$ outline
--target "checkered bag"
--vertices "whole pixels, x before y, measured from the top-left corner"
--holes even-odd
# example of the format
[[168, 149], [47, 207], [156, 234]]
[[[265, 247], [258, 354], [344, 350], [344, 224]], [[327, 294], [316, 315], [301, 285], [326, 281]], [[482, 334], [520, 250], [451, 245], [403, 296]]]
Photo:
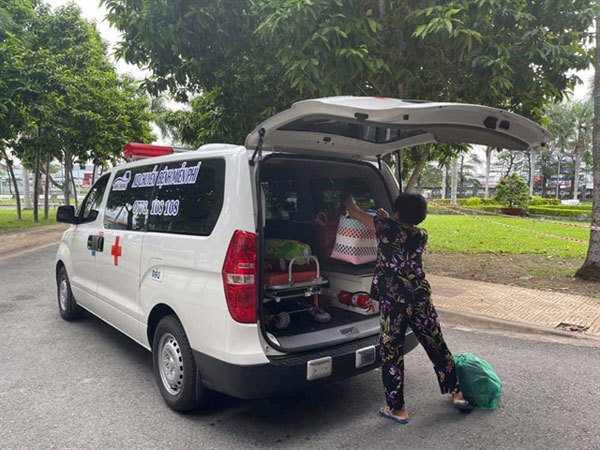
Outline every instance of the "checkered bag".
[[358, 220], [345, 215], [340, 217], [336, 236], [336, 240], [331, 254], [331, 258], [358, 265], [375, 261], [377, 256], [377, 244], [375, 232], [362, 223]]

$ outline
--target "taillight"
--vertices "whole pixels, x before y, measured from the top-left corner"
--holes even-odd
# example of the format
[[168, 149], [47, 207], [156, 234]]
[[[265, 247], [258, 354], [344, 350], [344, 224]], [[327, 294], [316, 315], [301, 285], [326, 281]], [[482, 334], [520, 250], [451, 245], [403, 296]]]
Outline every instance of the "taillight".
[[248, 232], [236, 230], [233, 235], [229, 245], [222, 271], [223, 280], [226, 299], [229, 311], [233, 319], [241, 323], [256, 323], [256, 265], [257, 261], [256, 248], [256, 235]]

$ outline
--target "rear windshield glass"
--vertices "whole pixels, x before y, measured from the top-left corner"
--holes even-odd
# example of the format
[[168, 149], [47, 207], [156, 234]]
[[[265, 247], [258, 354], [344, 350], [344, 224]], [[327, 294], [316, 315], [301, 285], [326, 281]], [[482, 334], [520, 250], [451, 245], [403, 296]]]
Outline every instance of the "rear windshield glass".
[[282, 131], [295, 131], [320, 133], [341, 136], [360, 140], [372, 143], [383, 144], [423, 134], [426, 131], [412, 129], [408, 130], [397, 127], [391, 128], [367, 122], [349, 121], [340, 120], [340, 118], [317, 116], [309, 116], [294, 121], [279, 128]]

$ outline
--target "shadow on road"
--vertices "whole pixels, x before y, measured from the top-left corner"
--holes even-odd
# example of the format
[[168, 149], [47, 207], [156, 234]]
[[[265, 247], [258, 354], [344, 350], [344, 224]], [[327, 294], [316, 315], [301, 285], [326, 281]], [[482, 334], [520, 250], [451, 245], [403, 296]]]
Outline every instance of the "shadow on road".
[[[219, 432], [232, 433], [241, 438], [245, 435], [256, 442], [257, 430], [262, 430], [268, 435], [281, 434], [282, 430], [288, 430], [274, 441], [268, 438], [269, 443], [279, 443], [287, 439], [304, 440], [308, 441], [316, 434], [327, 431], [334, 425], [340, 426], [344, 423], [351, 423], [363, 416], [365, 405], [372, 404], [374, 417], [376, 413], [380, 398], [373, 398], [372, 389], [365, 389], [365, 375], [327, 385], [320, 385], [297, 392], [259, 400], [242, 400], [218, 393], [211, 393], [208, 407], [185, 414], [178, 414], [177, 419], [186, 422], [196, 423], [220, 428]], [[96, 340], [104, 340], [106, 344], [117, 351], [120, 359], [130, 361], [132, 365], [138, 365], [153, 378], [153, 367], [151, 354], [129, 338], [91, 314], [86, 313], [85, 318], [73, 324], [85, 330], [85, 334], [94, 335]], [[158, 396], [158, 386], [153, 386]], [[165, 412], [169, 408], [164, 404]]]

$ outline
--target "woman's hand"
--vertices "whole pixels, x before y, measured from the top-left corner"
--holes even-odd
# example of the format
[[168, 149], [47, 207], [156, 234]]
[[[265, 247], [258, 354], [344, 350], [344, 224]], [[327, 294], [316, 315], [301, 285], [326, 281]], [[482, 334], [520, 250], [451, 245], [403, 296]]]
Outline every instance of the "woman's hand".
[[351, 194], [346, 199], [345, 204], [348, 214], [353, 218], [358, 220], [371, 229], [375, 230], [374, 220], [373, 216], [361, 210], [358, 206], [355, 200]]
[[352, 216], [355, 211], [359, 210], [359, 209], [357, 204], [353, 196], [349, 195], [346, 199], [345, 204], [346, 209], [348, 213]]
[[389, 218], [389, 214], [385, 209], [381, 208], [380, 208], [376, 211], [376, 215], [379, 217], [384, 218]]

